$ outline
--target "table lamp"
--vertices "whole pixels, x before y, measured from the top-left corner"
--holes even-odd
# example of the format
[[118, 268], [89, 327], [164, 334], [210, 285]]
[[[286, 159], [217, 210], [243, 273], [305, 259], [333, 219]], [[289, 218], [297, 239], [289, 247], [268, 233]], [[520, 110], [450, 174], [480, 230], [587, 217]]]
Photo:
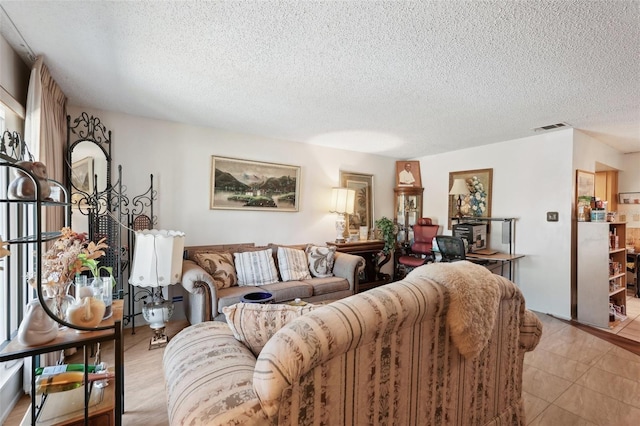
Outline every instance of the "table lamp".
[[162, 291], [162, 287], [180, 282], [181, 275], [185, 233], [177, 231], [157, 230], [143, 230], [135, 233], [135, 245], [132, 266], [129, 276], [129, 283], [135, 286], [146, 287], [150, 288], [149, 292], [153, 300], [143, 306], [143, 316], [154, 331], [150, 344], [149, 349], [159, 348], [165, 346], [169, 340], [165, 333], [165, 324], [170, 318], [174, 309], [173, 303], [164, 299]]
[[344, 234], [346, 222], [345, 219], [345, 214], [353, 214], [354, 212], [355, 190], [346, 188], [332, 188], [332, 194], [330, 208], [330, 212], [334, 212], [338, 214], [335, 225], [336, 229], [336, 243], [341, 243], [345, 242]]
[[460, 218], [464, 216], [461, 211], [462, 200], [462, 196], [466, 196], [470, 194], [467, 184], [465, 179], [460, 178], [456, 178], [454, 181], [449, 193], [449, 195], [457, 196], [457, 203], [456, 201], [457, 210], [456, 217]]

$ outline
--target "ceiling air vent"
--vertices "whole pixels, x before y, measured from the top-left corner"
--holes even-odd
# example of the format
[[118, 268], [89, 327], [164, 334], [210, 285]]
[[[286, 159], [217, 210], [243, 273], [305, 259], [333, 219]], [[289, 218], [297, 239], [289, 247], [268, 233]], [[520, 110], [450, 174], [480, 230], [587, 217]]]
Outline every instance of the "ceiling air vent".
[[543, 126], [533, 129], [535, 132], [546, 131], [565, 127], [569, 127], [571, 126], [566, 123], [558, 123], [554, 124]]

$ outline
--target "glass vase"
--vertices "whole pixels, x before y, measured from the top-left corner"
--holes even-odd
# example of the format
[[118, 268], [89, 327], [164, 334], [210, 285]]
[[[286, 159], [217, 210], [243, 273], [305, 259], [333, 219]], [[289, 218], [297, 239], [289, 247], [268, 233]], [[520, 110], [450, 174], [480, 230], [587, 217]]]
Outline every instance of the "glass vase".
[[63, 320], [66, 320], [66, 313], [69, 306], [75, 301], [74, 297], [69, 294], [68, 293], [72, 283], [71, 281], [64, 283], [58, 283], [46, 286], [44, 289], [47, 297], [47, 305], [54, 315]]
[[101, 298], [105, 305], [105, 312], [103, 318], [104, 320], [112, 316], [112, 281], [111, 277], [98, 277], [90, 279], [89, 285], [93, 287], [94, 297]]

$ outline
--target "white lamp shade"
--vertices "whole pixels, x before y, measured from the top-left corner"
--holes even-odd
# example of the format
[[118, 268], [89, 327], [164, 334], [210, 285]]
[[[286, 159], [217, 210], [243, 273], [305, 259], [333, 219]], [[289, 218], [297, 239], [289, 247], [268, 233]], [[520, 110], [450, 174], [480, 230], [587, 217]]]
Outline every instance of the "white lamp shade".
[[449, 195], [468, 195], [470, 192], [466, 183], [465, 179], [459, 178], [458, 178], [454, 180], [453, 184], [449, 193]]
[[180, 282], [184, 245], [185, 233], [178, 231], [156, 230], [144, 230], [135, 233], [135, 248], [132, 266], [129, 276], [129, 283], [136, 286], [149, 287], [157, 287], [170, 285]]
[[342, 214], [346, 213], [349, 214], [353, 214], [354, 212], [355, 190], [346, 188], [332, 188], [332, 195], [330, 207], [330, 211]]

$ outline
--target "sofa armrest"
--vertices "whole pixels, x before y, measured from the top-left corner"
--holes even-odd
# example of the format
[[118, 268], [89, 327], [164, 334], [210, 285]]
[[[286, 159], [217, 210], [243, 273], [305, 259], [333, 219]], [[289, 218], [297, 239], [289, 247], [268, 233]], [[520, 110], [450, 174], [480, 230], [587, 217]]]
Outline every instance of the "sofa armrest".
[[365, 260], [361, 256], [353, 255], [348, 253], [336, 252], [333, 270], [333, 275], [346, 279], [349, 283], [350, 290], [354, 293], [357, 286], [360, 271], [365, 265]]
[[226, 323], [211, 321], [187, 327], [172, 338], [165, 350], [163, 361], [169, 425], [197, 424], [202, 425], [265, 425], [270, 424], [253, 389], [253, 376], [256, 359], [246, 346], [237, 340]]
[[205, 321], [209, 321], [213, 319], [217, 313], [217, 300], [218, 300], [216, 287], [213, 278], [202, 268], [196, 262], [189, 260], [183, 260], [181, 285], [190, 293], [188, 303], [185, 307], [190, 324], [194, 324]]
[[525, 351], [533, 351], [539, 342], [541, 337], [543, 328], [542, 323], [532, 311], [525, 309], [522, 324], [520, 328], [520, 334], [519, 343], [521, 348]]

